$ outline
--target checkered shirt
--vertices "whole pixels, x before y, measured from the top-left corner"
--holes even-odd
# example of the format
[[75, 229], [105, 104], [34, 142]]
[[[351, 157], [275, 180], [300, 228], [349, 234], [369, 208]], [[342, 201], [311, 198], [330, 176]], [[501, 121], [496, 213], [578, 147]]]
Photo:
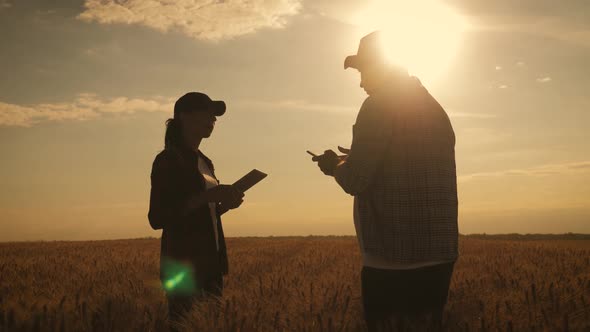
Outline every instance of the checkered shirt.
[[445, 111], [416, 78], [412, 77], [403, 82], [391, 82], [367, 98], [360, 109], [353, 131], [351, 150], [346, 160], [336, 168], [335, 177], [338, 184], [358, 201], [362, 243], [364, 251], [395, 264], [409, 264], [430, 261], [454, 261], [458, 254], [458, 234], [457, 217], [458, 205], [454, 146], [455, 136], [449, 119]]

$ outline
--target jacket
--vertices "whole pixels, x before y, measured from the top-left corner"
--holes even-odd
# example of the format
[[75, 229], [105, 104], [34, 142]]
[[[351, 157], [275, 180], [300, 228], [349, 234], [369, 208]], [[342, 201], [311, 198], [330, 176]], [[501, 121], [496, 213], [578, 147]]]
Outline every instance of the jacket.
[[184, 292], [195, 290], [206, 282], [228, 272], [228, 263], [226, 247], [221, 218], [222, 211], [221, 206], [217, 204], [217, 220], [219, 251], [217, 248], [211, 213], [207, 202], [183, 216], [182, 210], [191, 196], [200, 194], [206, 190], [206, 185], [204, 177], [198, 170], [198, 159], [199, 155], [206, 161], [215, 178], [213, 162], [201, 152], [196, 152], [186, 147], [165, 149], [158, 154], [152, 164], [150, 200], [148, 216], [150, 226], [155, 230], [162, 229], [160, 260], [160, 278], [166, 288], [170, 290], [166, 283], [177, 274], [179, 265], [185, 271], [190, 272], [184, 277], [188, 282]]

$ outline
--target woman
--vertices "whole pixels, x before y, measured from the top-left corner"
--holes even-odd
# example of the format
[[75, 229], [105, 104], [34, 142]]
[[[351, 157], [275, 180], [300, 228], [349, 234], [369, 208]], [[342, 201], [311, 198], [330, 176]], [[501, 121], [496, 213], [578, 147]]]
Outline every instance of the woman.
[[162, 229], [160, 264], [160, 277], [168, 299], [170, 321], [176, 321], [184, 311], [190, 309], [192, 302], [207, 295], [221, 296], [223, 285], [222, 276], [228, 273], [228, 264], [223, 230], [220, 216], [229, 210], [239, 207], [243, 201], [244, 194], [231, 185], [220, 185], [215, 175], [213, 164], [199, 149], [200, 143], [212, 133], [217, 117], [225, 113], [226, 107], [224, 101], [212, 101], [207, 95], [197, 92], [189, 92], [177, 100], [174, 107], [174, 117], [166, 121], [165, 149], [156, 156], [152, 166], [150, 202], [148, 217], [151, 227], [156, 230]]

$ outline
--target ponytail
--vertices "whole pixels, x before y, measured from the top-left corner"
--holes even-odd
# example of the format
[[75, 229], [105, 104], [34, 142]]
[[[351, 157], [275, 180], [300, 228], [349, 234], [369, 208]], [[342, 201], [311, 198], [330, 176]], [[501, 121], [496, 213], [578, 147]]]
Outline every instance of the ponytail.
[[165, 144], [165, 149], [168, 149], [181, 146], [183, 137], [182, 136], [182, 130], [180, 120], [175, 118], [171, 118], [166, 121]]

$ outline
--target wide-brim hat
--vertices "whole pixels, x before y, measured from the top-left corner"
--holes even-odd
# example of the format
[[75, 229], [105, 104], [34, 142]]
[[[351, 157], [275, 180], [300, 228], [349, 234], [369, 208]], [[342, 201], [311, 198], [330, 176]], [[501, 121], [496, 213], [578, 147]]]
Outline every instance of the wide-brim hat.
[[383, 61], [384, 57], [381, 43], [382, 33], [379, 31], [375, 31], [363, 37], [360, 41], [358, 50], [356, 55], [351, 55], [346, 57], [344, 63], [344, 69], [350, 68], [354, 68], [358, 70], [362, 70], [372, 64]]

